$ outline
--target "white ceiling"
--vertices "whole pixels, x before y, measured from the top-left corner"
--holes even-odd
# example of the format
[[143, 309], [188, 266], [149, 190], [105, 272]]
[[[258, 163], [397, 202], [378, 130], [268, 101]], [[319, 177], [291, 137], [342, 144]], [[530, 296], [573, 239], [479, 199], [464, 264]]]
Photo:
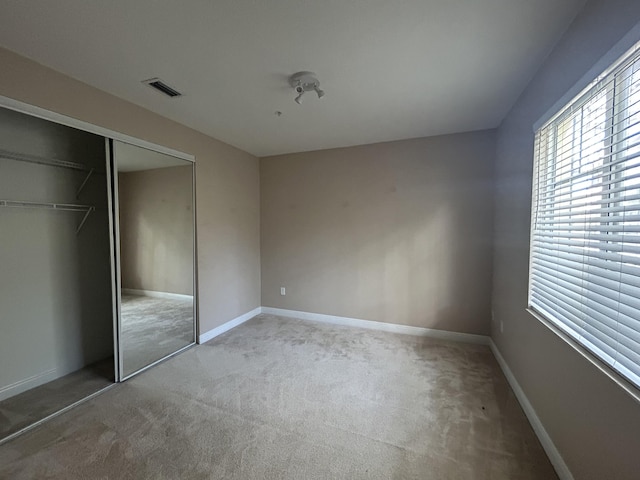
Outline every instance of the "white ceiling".
[[[321, 149], [497, 127], [553, 46], [586, 0], [113, 0], [106, 2], [88, 2], [84, 0], [0, 0], [0, 45], [78, 79], [259, 156]], [[303, 105], [294, 104], [294, 93], [287, 83], [288, 76], [302, 69], [316, 72], [327, 95], [321, 101], [307, 93]], [[155, 76], [184, 93], [182, 98], [169, 99], [140, 82]]]

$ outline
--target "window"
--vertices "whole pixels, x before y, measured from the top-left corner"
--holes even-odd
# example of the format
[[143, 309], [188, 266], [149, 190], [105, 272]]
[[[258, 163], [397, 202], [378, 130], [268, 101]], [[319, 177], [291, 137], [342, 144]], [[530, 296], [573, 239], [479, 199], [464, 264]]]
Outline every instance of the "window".
[[536, 132], [535, 142], [529, 289], [529, 308], [553, 324], [633, 384], [640, 389], [640, 43]]

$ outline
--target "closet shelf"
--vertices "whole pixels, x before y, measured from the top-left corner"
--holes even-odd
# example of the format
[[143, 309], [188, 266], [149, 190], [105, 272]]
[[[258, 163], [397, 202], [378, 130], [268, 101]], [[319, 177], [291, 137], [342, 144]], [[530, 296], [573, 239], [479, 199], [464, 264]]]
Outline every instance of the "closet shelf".
[[23, 154], [0, 149], [0, 158], [43, 165], [70, 169], [94, 173], [94, 169], [79, 163], [51, 158], [47, 158]]
[[95, 206], [72, 204], [52, 203], [21, 201], [5, 200], [0, 200], [0, 207], [23, 208], [30, 208], [56, 210], [80, 212], [84, 212], [85, 213], [81, 221], [76, 230], [76, 234], [79, 234], [90, 214], [95, 210]]

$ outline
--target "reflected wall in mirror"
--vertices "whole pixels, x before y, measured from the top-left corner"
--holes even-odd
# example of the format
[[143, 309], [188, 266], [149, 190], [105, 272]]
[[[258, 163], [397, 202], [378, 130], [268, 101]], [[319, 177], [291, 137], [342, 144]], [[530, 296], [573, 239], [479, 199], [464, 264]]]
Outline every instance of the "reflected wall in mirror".
[[145, 367], [193, 343], [195, 339], [194, 303], [194, 226], [193, 203], [193, 166], [192, 162], [114, 140], [114, 156], [117, 169], [120, 251], [120, 336], [119, 340], [122, 378], [127, 377]]

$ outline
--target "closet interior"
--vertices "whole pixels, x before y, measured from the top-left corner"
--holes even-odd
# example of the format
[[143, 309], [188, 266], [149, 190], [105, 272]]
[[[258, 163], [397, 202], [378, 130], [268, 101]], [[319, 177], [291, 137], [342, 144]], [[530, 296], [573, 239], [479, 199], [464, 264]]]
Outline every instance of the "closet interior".
[[114, 381], [114, 349], [109, 230], [104, 138], [85, 132], [5, 109], [0, 109], [0, 319], [0, 436], [7, 436], [103, 388]]
[[[193, 163], [34, 116], [0, 107], [0, 443], [8, 440], [43, 421], [195, 343]], [[122, 305], [133, 298], [141, 304], [149, 297], [157, 300], [135, 310], [135, 326], [129, 327]], [[127, 184], [122, 221], [120, 217], [118, 177]], [[159, 311], [178, 313], [160, 320]], [[155, 229], [155, 224], [172, 227], [164, 232]], [[120, 156], [121, 170], [134, 169], [137, 173], [118, 172]], [[162, 208], [171, 199], [177, 208]], [[143, 175], [141, 164], [154, 171]], [[123, 294], [121, 272], [127, 275]], [[179, 305], [171, 310], [166, 305]]]

